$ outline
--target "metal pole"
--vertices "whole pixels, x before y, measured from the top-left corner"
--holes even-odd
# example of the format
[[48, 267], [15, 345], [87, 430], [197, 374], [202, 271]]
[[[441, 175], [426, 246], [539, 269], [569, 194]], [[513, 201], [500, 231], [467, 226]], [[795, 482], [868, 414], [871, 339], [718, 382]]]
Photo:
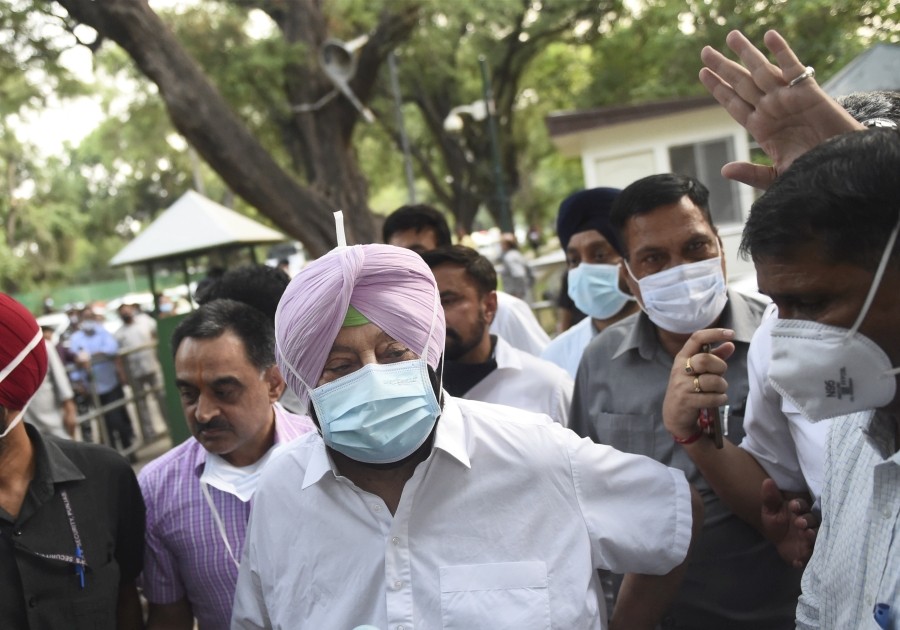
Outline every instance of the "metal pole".
[[501, 232], [513, 232], [513, 226], [510, 213], [509, 200], [506, 192], [501, 160], [492, 87], [485, 56], [481, 55], [479, 61], [483, 84], [483, 97], [486, 104], [488, 115], [488, 126], [491, 145], [493, 167], [495, 179], [495, 188], [500, 217]]
[[401, 140], [408, 193], [408, 204], [415, 204], [416, 200], [414, 180], [414, 173], [412, 164], [409, 140], [406, 131], [404, 118], [402, 110], [402, 100], [400, 90], [395, 54], [391, 51], [388, 55], [388, 63], [389, 67], [391, 88], [393, 95], [398, 128]]

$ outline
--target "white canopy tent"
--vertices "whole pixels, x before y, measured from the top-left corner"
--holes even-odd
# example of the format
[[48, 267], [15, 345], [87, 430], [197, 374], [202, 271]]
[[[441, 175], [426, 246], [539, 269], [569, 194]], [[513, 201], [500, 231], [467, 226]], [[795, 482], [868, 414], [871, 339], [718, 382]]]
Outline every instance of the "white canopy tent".
[[161, 263], [181, 262], [186, 285], [190, 286], [187, 259], [220, 250], [248, 247], [254, 260], [253, 248], [257, 245], [278, 243], [290, 240], [285, 235], [219, 204], [190, 189], [110, 260], [112, 267], [141, 264], [147, 265], [151, 290], [155, 296], [154, 264]]

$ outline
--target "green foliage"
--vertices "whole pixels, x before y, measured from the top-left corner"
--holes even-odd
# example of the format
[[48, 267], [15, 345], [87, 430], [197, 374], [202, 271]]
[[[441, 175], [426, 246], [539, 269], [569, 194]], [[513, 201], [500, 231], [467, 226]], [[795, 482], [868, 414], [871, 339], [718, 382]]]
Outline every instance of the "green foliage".
[[[803, 61], [815, 66], [822, 81], [872, 43], [900, 41], [897, 0], [765, 0], [749, 3], [738, 0], [646, 0], [639, 2], [568, 0], [545, 2], [419, 0], [421, 22], [411, 38], [397, 49], [405, 124], [415, 155], [417, 199], [455, 213], [483, 217], [494, 189], [486, 124], [469, 119], [458, 136], [443, 131], [443, 118], [452, 107], [483, 98], [478, 56], [487, 57], [499, 113], [503, 163], [518, 224], [542, 224], [549, 233], [560, 200], [583, 184], [580, 161], [560, 157], [548, 138], [544, 119], [548, 113], [704, 93], [697, 79], [700, 49], [707, 44], [723, 50], [725, 35], [737, 27], [759, 44], [766, 29], [775, 28], [785, 35]], [[210, 168], [196, 161], [173, 128], [155, 86], [142, 76], [122, 49], [104, 43], [94, 55], [97, 85], [83, 87], [61, 63], [64, 50], [92, 37], [74, 28], [58, 5], [34, 0], [0, 0], [0, 226], [0, 286], [5, 290], [36, 288], [109, 273], [108, 259], [188, 188], [202, 186], [206, 195], [257, 218], [260, 214], [236, 199]], [[317, 56], [293, 41], [259, 8], [279, 5], [261, 0], [199, 0], [175, 5], [160, 15], [242, 120], [283, 167], [302, 179], [286, 88], [299, 69], [317, 63]], [[369, 102], [380, 123], [356, 125], [353, 145], [369, 185], [371, 207], [384, 214], [406, 201], [405, 180], [386, 65]], [[16, 115], [40, 108], [47, 100], [67, 98], [89, 90], [101, 96], [108, 118], [65, 157], [41, 161], [14, 136]], [[415, 0], [333, 0], [324, 3], [329, 35], [346, 40], [372, 31], [385, 12], [409, 6]]]

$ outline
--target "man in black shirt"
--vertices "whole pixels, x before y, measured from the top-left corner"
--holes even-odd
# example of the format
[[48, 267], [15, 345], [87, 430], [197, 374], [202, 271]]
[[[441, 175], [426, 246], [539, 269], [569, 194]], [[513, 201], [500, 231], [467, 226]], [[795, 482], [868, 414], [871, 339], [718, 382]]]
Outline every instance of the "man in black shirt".
[[135, 581], [142, 567], [144, 528], [144, 504], [132, 469], [120, 455], [105, 447], [42, 437], [34, 427], [20, 422], [25, 408], [47, 373], [47, 351], [37, 322], [23, 306], [5, 294], [0, 294], [0, 591], [0, 625], [6, 630], [84, 627], [118, 629], [142, 628], [143, 624]]

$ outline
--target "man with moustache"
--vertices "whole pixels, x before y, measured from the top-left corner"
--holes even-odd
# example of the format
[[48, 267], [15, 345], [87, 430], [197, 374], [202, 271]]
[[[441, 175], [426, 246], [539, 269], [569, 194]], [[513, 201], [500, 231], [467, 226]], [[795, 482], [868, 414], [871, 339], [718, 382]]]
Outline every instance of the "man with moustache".
[[203, 630], [227, 628], [253, 494], [262, 468], [279, 446], [313, 429], [307, 417], [292, 415], [276, 404], [285, 386], [274, 360], [274, 332], [272, 319], [247, 304], [225, 299], [209, 301], [183, 320], [174, 331], [172, 340], [176, 382], [184, 414], [193, 437], [147, 465], [138, 476], [147, 505], [147, 548], [142, 584], [149, 606], [148, 628], [164, 630], [191, 629], [196, 621]]

